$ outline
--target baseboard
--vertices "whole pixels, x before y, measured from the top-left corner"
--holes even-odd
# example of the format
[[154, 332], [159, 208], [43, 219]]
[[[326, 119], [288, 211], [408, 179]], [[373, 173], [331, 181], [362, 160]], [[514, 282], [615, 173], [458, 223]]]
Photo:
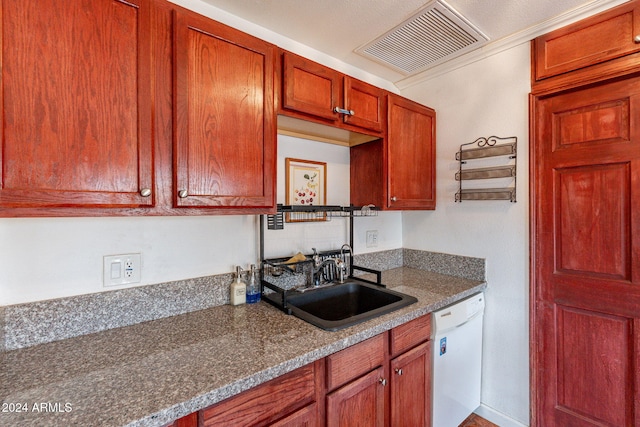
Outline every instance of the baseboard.
[[528, 424], [524, 424], [498, 411], [483, 404], [474, 411], [478, 415], [487, 420], [501, 427], [528, 427]]

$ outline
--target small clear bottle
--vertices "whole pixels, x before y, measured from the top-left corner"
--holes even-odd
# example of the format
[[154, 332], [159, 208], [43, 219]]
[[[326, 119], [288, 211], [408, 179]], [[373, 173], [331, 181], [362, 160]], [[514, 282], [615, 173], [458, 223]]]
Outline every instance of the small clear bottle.
[[250, 304], [259, 302], [261, 298], [260, 286], [257, 282], [255, 276], [255, 266], [253, 263], [250, 267], [249, 280], [247, 287], [246, 303]]
[[231, 284], [230, 289], [230, 301], [231, 305], [238, 305], [246, 303], [246, 285], [241, 276], [242, 270], [240, 266], [236, 266], [236, 277], [235, 281]]

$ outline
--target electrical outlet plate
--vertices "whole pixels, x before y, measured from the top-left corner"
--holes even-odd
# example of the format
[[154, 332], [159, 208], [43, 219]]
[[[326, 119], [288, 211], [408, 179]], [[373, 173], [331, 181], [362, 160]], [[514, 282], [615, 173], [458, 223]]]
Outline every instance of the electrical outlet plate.
[[141, 253], [131, 253], [133, 254], [128, 254], [105, 256], [103, 258], [103, 286], [107, 287], [111, 286], [115, 286], [133, 283], [139, 283], [141, 280]]
[[366, 233], [366, 247], [377, 247], [378, 245], [378, 230], [367, 230]]

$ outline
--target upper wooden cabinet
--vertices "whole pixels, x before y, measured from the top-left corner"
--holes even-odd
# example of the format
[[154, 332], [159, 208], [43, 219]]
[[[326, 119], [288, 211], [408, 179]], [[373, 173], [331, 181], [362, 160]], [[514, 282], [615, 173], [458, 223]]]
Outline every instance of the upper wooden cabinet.
[[535, 81], [558, 75], [625, 56], [640, 51], [640, 1], [632, 1], [602, 13], [579, 22], [546, 34], [535, 39], [533, 47], [533, 72]]
[[385, 115], [384, 102], [384, 90], [350, 77], [317, 63], [289, 52], [282, 52], [282, 86], [280, 104], [280, 113], [290, 115], [308, 120], [317, 120], [321, 123], [328, 123], [338, 127], [349, 129], [353, 127], [375, 132], [382, 132], [384, 128]]
[[2, 64], [1, 79], [2, 137], [0, 151], [0, 216], [22, 215], [27, 210], [62, 207], [148, 207], [154, 205], [153, 151], [150, 64], [150, 7], [147, 0], [107, 1], [86, 1], [24, 0], [2, 2]]
[[174, 61], [174, 166], [175, 189], [174, 202], [179, 207], [225, 207], [270, 208], [275, 206], [275, 163], [276, 157], [275, 114], [273, 92], [274, 58], [274, 46], [244, 33], [192, 13], [175, 12]]
[[436, 116], [434, 110], [393, 94], [389, 94], [387, 102], [387, 139], [351, 147], [351, 202], [356, 205], [364, 205], [372, 203], [385, 209], [412, 210], [435, 209], [436, 202], [435, 173]]

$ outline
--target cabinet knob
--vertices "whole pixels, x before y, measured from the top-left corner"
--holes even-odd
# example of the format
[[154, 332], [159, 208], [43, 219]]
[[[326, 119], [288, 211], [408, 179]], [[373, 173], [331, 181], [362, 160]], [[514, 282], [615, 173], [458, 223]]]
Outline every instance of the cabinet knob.
[[396, 202], [397, 201], [397, 197], [393, 196], [389, 199], [393, 202]]
[[403, 376], [403, 370], [400, 368], [396, 368], [395, 371], [396, 374], [401, 376], [402, 374]]
[[382, 386], [386, 386], [387, 382], [387, 380], [383, 378], [381, 378], [380, 377], [379, 382]]
[[640, 43], [640, 35], [636, 35], [634, 38], [634, 42], [636, 43]]
[[151, 189], [147, 188], [144, 188], [140, 190], [140, 195], [143, 197], [148, 197], [150, 196], [152, 192]]
[[188, 191], [186, 190], [181, 190], [178, 192], [178, 196], [181, 198], [186, 198], [188, 195]]

